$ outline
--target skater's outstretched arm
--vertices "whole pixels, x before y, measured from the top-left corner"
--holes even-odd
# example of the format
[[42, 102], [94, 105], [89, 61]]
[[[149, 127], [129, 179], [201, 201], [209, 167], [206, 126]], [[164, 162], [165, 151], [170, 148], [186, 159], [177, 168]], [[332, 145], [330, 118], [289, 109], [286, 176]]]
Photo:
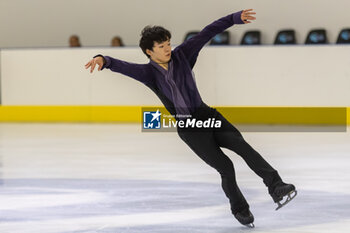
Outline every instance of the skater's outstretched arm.
[[107, 68], [115, 72], [121, 73], [137, 80], [145, 84], [146, 84], [151, 80], [148, 80], [149, 76], [150, 75], [146, 75], [147, 71], [147, 69], [146, 65], [142, 64], [137, 64], [128, 62], [118, 59], [113, 58], [108, 56], [97, 55], [85, 65], [85, 68], [88, 69], [90, 68], [90, 73], [92, 73], [97, 65], [98, 67], [98, 71], [105, 69], [103, 68]]
[[221, 18], [208, 25], [203, 29], [195, 36], [189, 39], [178, 46], [178, 50], [180, 48], [190, 62], [191, 66], [193, 66], [200, 51], [206, 43], [210, 41], [214, 36], [222, 32], [235, 24], [246, 24], [250, 23], [257, 18], [253, 17], [256, 13], [252, 9], [248, 9], [231, 14]]

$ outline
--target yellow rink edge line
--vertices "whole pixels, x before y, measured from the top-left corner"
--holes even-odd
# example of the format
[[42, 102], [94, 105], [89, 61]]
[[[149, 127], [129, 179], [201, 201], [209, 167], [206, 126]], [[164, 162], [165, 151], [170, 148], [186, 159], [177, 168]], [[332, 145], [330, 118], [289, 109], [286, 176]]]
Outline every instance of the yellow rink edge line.
[[[160, 109], [161, 113], [169, 114], [164, 107], [158, 106], [0, 106], [0, 122], [81, 122], [104, 123], [140, 123], [142, 120], [142, 112], [146, 109]], [[350, 107], [269, 107], [252, 107], [230, 106], [213, 106], [228, 119], [231, 123], [248, 124], [280, 124], [303, 125], [339, 125], [350, 124], [350, 117], [347, 113], [350, 111]]]

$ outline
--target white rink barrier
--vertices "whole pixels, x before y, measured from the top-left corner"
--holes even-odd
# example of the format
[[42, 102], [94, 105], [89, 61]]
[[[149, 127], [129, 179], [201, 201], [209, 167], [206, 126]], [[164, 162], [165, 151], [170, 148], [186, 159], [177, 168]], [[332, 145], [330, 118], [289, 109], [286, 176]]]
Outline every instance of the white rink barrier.
[[[223, 106], [350, 106], [350, 46], [327, 45], [327, 46], [260, 46], [248, 47], [236, 46], [214, 47], [207, 46], [200, 52], [194, 71], [201, 95], [204, 101], [210, 105]], [[123, 75], [106, 70], [91, 74], [83, 67], [94, 55], [99, 54], [109, 55], [126, 61], [138, 63], [145, 63], [149, 61], [139, 48], [90, 48], [68, 49], [9, 49], [1, 50], [1, 101], [3, 106], [24, 105], [49, 105], [90, 105], [94, 106], [107, 105], [139, 106], [144, 105], [162, 105], [155, 94], [141, 83]]]

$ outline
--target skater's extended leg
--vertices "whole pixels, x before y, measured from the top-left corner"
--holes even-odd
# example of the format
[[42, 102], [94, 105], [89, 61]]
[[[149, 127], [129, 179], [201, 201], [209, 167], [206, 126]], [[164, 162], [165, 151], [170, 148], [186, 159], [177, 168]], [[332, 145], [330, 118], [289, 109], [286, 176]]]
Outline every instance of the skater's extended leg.
[[274, 201], [274, 202], [278, 204], [277, 210], [282, 207], [290, 201], [296, 196], [297, 192], [294, 185], [290, 184], [285, 184], [282, 180], [277, 171], [268, 163], [264, 160], [262, 156], [249, 145], [244, 139], [240, 132], [230, 123], [218, 112], [217, 119], [221, 120], [223, 126], [218, 130], [214, 131], [215, 138], [220, 146], [232, 150], [242, 157], [253, 171], [262, 178], [265, 184], [268, 188], [270, 194]]
[[215, 138], [220, 146], [229, 149], [233, 151], [242, 157], [250, 168], [259, 176], [262, 178], [265, 184], [268, 188], [271, 195], [273, 191], [277, 185], [282, 183], [281, 178], [276, 170], [256, 151], [245, 141], [241, 133], [229, 122], [218, 112], [218, 114], [216, 118], [222, 122], [222, 127], [219, 129], [214, 131]]
[[190, 132], [183, 133], [179, 132], [179, 135], [184, 142], [203, 160], [209, 165], [217, 170], [220, 174], [222, 182], [222, 187], [226, 195], [230, 199], [231, 209], [232, 213], [234, 214], [243, 209], [250, 208], [247, 202], [236, 183], [235, 172], [234, 167], [232, 162], [223, 152], [217, 144], [212, 133], [208, 133]]

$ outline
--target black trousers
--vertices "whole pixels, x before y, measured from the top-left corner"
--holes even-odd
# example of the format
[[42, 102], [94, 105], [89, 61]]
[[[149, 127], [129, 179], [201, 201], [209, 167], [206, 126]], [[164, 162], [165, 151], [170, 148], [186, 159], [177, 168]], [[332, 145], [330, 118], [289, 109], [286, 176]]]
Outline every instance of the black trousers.
[[224, 154], [220, 147], [230, 149], [243, 158], [247, 164], [256, 174], [262, 178], [264, 183], [268, 188], [270, 195], [273, 191], [274, 187], [282, 182], [281, 178], [276, 170], [256, 151], [245, 141], [240, 132], [215, 109], [203, 103], [192, 115], [193, 118], [204, 120], [210, 118], [214, 118], [217, 120], [221, 120], [222, 124], [220, 128], [212, 129], [201, 129], [195, 128], [191, 129], [187, 128], [177, 128], [180, 138], [203, 160], [210, 166], [217, 170], [221, 176], [222, 188], [230, 202], [232, 214], [249, 207], [247, 202], [239, 188], [236, 182], [235, 172], [233, 164], [229, 157]]

